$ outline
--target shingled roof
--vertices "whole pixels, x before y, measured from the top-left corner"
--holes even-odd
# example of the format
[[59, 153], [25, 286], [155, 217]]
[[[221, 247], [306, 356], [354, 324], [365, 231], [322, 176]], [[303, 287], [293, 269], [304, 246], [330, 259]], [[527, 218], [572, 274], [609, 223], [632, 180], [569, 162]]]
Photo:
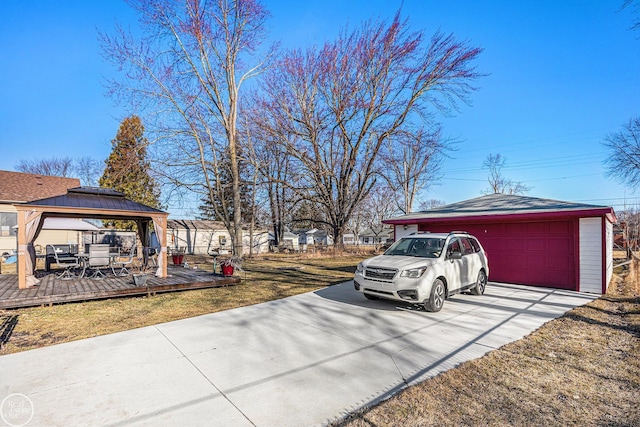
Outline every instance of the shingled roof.
[[417, 212], [383, 221], [392, 224], [412, 222], [418, 220], [490, 217], [514, 215], [550, 214], [564, 213], [568, 214], [589, 212], [614, 215], [611, 207], [538, 198], [519, 195], [497, 194], [491, 194], [439, 207], [421, 212]]
[[9, 171], [0, 171], [0, 203], [23, 203], [39, 199], [65, 194], [67, 189], [81, 186], [79, 178], [67, 178], [26, 173]]
[[167, 225], [168, 229], [179, 229], [202, 230], [226, 230], [224, 223], [220, 221], [206, 220], [177, 219], [175, 220], [168, 220]]

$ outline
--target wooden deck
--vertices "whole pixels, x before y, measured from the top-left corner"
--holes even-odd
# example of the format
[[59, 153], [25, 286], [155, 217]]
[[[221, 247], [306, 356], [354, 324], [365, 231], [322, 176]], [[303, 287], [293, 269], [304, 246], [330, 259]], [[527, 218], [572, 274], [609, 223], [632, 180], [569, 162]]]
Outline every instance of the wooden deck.
[[41, 281], [38, 286], [19, 290], [17, 274], [0, 274], [0, 309], [5, 309], [54, 304], [135, 295], [152, 295], [156, 293], [226, 286], [240, 283], [239, 276], [225, 277], [202, 270], [168, 266], [168, 277], [163, 279], [150, 275], [145, 286], [135, 286], [131, 275], [118, 277], [110, 275], [103, 279], [77, 278], [66, 280], [57, 279], [58, 271], [47, 275], [43, 272], [37, 272], [37, 276]]

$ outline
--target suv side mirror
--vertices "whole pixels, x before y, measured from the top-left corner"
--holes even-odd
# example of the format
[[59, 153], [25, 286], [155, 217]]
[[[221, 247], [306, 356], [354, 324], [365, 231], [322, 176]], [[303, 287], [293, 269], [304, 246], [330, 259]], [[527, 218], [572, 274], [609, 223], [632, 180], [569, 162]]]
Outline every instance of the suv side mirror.
[[448, 259], [454, 260], [458, 260], [462, 258], [462, 253], [458, 251], [454, 251], [449, 254]]

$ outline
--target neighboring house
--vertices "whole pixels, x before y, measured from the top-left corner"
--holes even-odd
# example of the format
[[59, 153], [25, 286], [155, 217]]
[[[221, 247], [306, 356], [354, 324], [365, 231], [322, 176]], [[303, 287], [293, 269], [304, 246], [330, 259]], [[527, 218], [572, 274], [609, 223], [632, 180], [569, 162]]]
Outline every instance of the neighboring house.
[[[189, 254], [205, 255], [213, 251], [232, 251], [232, 241], [229, 233], [222, 222], [209, 220], [192, 220], [184, 219], [182, 220], [168, 220], [167, 225], [167, 242], [168, 250], [179, 250]], [[269, 247], [267, 230], [258, 228], [253, 233], [253, 252], [254, 254], [267, 252]], [[249, 255], [251, 242], [250, 235], [248, 227], [243, 228], [243, 252]]]
[[[282, 240], [279, 243], [278, 250], [289, 250], [297, 252], [301, 250], [300, 249], [299, 236], [289, 231], [284, 231]], [[269, 231], [269, 242], [271, 250], [275, 250], [275, 237], [273, 233]]]
[[[31, 201], [65, 194], [69, 188], [80, 187], [80, 180], [76, 178], [67, 178], [0, 170], [0, 255], [14, 253], [17, 248], [17, 211], [12, 204], [19, 203], [26, 203]], [[66, 235], [59, 238], [73, 239], [77, 242], [77, 238]], [[59, 236], [51, 236], [53, 240]], [[47, 238], [45, 233], [43, 239]]]
[[367, 228], [356, 236], [353, 232], [347, 233], [343, 236], [343, 243], [346, 245], [385, 245], [389, 240], [393, 240], [393, 235], [394, 231], [393, 227], [381, 225], [380, 227], [373, 228]]
[[613, 225], [616, 221], [615, 213], [611, 207], [568, 202], [514, 195], [492, 194], [416, 213], [402, 216], [383, 221], [394, 226], [396, 239], [414, 232], [447, 232], [457, 230], [465, 231], [475, 235], [480, 241], [488, 255], [491, 281], [557, 288], [594, 293], [605, 293], [613, 271]]
[[299, 244], [314, 245], [333, 245], [333, 239], [326, 231], [314, 228], [307, 230], [300, 230], [296, 233], [299, 238]]

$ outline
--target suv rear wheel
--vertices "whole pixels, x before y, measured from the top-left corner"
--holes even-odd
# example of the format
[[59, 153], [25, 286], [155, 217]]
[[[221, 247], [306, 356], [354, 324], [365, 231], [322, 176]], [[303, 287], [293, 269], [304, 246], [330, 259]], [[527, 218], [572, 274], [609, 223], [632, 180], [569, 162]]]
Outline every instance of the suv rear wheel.
[[471, 293], [475, 295], [481, 295], [484, 293], [486, 286], [487, 282], [487, 278], [486, 274], [484, 270], [480, 270], [476, 283], [475, 287], [471, 288]]
[[427, 311], [433, 312], [437, 312], [441, 310], [445, 300], [446, 292], [445, 285], [441, 279], [436, 279], [433, 284], [431, 289], [431, 293], [429, 299], [424, 302], [424, 306]]

